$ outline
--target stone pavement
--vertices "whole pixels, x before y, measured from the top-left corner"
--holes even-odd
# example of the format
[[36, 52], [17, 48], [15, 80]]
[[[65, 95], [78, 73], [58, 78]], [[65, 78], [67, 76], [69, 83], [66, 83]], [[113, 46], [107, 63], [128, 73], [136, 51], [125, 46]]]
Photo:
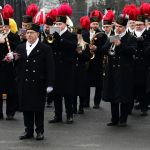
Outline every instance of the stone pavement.
[[[53, 117], [53, 108], [46, 108], [45, 115], [45, 140], [41, 141], [36, 141], [35, 139], [29, 140], [24, 140], [20, 141], [18, 138], [20, 134], [24, 131], [22, 115], [23, 114], [18, 112], [15, 117], [15, 120], [9, 121], [4, 120], [0, 121], [0, 150], [150, 150], [150, 114], [146, 117], [141, 117], [139, 111], [134, 110], [133, 115], [129, 117], [128, 122], [128, 127], [106, 127], [106, 123], [110, 121], [110, 107], [109, 103], [101, 102], [101, 109], [97, 110], [91, 108], [85, 110], [85, 115], [75, 115], [74, 119], [75, 123], [70, 125], [65, 124], [65, 113], [63, 118], [64, 122], [56, 124], [48, 124], [48, 120]], [[91, 107], [93, 103], [92, 101]]]

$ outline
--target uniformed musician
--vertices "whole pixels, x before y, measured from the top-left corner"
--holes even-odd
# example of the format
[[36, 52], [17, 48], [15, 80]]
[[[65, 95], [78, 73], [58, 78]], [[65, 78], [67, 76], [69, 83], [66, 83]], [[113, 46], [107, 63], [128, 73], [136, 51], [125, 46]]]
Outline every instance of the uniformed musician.
[[110, 126], [115, 126], [117, 125], [122, 126], [126, 126], [127, 124], [128, 112], [130, 101], [133, 100], [133, 54], [135, 54], [136, 47], [137, 43], [135, 38], [127, 33], [126, 32], [126, 28], [128, 20], [129, 19], [123, 16], [125, 15], [120, 15], [119, 17], [118, 15], [115, 25], [115, 35], [119, 36], [119, 38], [115, 37], [114, 38], [104, 52], [108, 55], [108, 61], [104, 78], [103, 92], [102, 97], [104, 101], [107, 101], [111, 103], [111, 122], [106, 125]]

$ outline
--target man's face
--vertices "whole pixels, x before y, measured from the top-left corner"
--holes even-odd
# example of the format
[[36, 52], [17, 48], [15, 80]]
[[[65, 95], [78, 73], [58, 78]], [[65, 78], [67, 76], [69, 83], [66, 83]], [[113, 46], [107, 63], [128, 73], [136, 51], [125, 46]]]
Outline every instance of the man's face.
[[50, 28], [52, 26], [45, 24], [44, 26], [44, 30], [46, 34], [49, 34]]
[[30, 23], [26, 23], [22, 22], [22, 28], [24, 29], [28, 29], [30, 25]]
[[93, 22], [90, 24], [90, 28], [94, 28], [92, 29], [97, 30], [99, 27], [99, 23], [97, 22]]
[[136, 21], [135, 26], [135, 30], [140, 32], [141, 31], [145, 28], [145, 26], [144, 22], [138, 21]]
[[128, 25], [132, 30], [135, 28], [135, 21], [133, 20], [129, 20]]
[[121, 34], [125, 32], [126, 31], [126, 27], [116, 23], [115, 26], [115, 30], [117, 34]]
[[61, 31], [65, 29], [66, 25], [65, 23], [61, 22], [56, 22], [55, 26], [60, 28]]
[[108, 32], [109, 34], [112, 28], [112, 26], [110, 25], [103, 25], [103, 30], [106, 31], [104, 32], [108, 34]]
[[33, 43], [36, 41], [39, 36], [39, 33], [32, 30], [27, 30], [26, 35], [27, 41], [32, 44]]

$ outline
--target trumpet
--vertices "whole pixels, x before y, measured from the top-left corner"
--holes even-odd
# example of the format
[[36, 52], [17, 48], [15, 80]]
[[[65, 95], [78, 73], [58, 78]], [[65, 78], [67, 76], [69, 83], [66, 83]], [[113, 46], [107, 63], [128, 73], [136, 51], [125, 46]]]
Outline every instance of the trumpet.
[[[91, 60], [95, 58], [95, 55], [94, 50], [93, 52], [90, 48], [91, 57], [90, 58]], [[94, 39], [93, 37], [90, 42], [90, 45], [93, 46], [95, 44]]]
[[115, 49], [116, 45], [112, 43], [111, 47], [109, 48], [109, 52], [108, 50], [109, 55], [114, 56], [116, 52], [115, 53]]

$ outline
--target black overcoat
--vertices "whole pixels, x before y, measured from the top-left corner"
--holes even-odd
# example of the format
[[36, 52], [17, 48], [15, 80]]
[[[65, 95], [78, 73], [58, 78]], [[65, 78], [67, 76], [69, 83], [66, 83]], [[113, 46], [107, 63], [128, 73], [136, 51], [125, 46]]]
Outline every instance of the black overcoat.
[[105, 74], [104, 79], [103, 90], [102, 94], [102, 98], [104, 101], [113, 102], [128, 102], [132, 100], [133, 98], [133, 71], [134, 63], [133, 56], [137, 47], [137, 45], [136, 38], [126, 33], [121, 39], [121, 44], [117, 47], [115, 49], [116, 54], [113, 56], [108, 53], [109, 50], [107, 48], [105, 49], [108, 56], [108, 62], [107, 62]]
[[89, 48], [89, 46], [90, 45], [86, 44], [86, 48], [84, 50], [83, 49], [81, 54], [80, 54], [76, 52], [74, 60], [75, 61], [74, 66], [75, 70], [74, 75], [74, 95], [77, 96], [86, 96], [87, 88], [87, 66], [90, 59], [91, 55]]
[[58, 40], [54, 40], [54, 43], [51, 45], [52, 47], [55, 63], [55, 77], [54, 90], [57, 94], [66, 95], [73, 95], [74, 81], [74, 63], [75, 50], [77, 46], [77, 36], [74, 34], [68, 31], [67, 31], [63, 33], [60, 38], [62, 39]]
[[21, 44], [17, 47], [16, 51], [20, 56], [20, 57], [16, 63], [17, 81], [18, 85], [19, 101], [19, 107], [21, 111], [40, 111], [44, 109], [46, 93], [46, 88], [50, 86], [51, 87], [53, 87], [54, 79], [54, 62], [52, 52], [50, 47], [42, 43], [38, 42], [38, 43], [28, 56], [27, 57], [26, 48], [26, 43]]

